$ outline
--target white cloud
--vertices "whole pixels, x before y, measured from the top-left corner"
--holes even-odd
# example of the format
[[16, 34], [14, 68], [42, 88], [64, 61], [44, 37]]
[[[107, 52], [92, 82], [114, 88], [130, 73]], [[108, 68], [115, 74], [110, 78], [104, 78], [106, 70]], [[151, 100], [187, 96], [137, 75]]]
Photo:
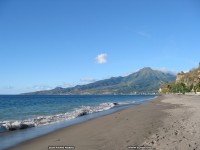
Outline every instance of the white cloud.
[[[153, 70], [156, 70], [161, 71], [165, 73], [169, 73], [175, 75], [178, 73], [178, 72], [174, 70], [170, 70], [164, 67], [156, 68], [158, 67], [152, 67]], [[131, 74], [139, 71], [141, 69], [137, 69], [137, 70], [129, 72], [123, 75], [123, 77], [127, 76]]]
[[97, 63], [100, 64], [107, 63], [107, 54], [106, 53], [102, 53], [102, 54], [97, 55], [96, 59], [95, 57]]
[[191, 70], [186, 70], [182, 72], [187, 73]]
[[79, 80], [82, 82], [93, 82], [98, 81], [96, 79], [92, 78], [83, 78]]
[[52, 86], [46, 85], [34, 85], [32, 88], [36, 90], [49, 90], [53, 88]]
[[76, 85], [68, 83], [64, 83], [55, 87], [58, 87], [67, 88], [75, 86]]
[[175, 75], [179, 72], [176, 71], [174, 70], [168, 70], [167, 68], [163, 67], [159, 68], [155, 68], [153, 69], [161, 71], [165, 73], [169, 73]]
[[69, 87], [73, 87], [74, 85], [73, 84], [63, 83], [61, 84], [59, 84], [55, 86], [56, 85], [52, 86], [43, 84], [39, 85], [34, 85], [30, 87], [28, 87], [25, 89], [26, 91], [22, 93], [28, 92], [37, 91], [45, 90], [49, 90], [53, 89], [57, 87], [68, 88]]

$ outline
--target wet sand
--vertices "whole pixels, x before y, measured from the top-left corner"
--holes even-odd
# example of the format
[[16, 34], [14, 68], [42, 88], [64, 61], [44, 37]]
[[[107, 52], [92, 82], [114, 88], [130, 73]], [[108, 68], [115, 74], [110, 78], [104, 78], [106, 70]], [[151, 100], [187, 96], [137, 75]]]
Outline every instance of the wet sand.
[[[178, 96], [170, 95], [168, 96], [162, 96], [154, 100], [150, 104], [146, 104], [133, 107], [105, 116], [65, 128], [25, 142], [10, 149], [13, 150], [47, 150], [50, 145], [52, 150], [57, 146], [65, 146], [66, 149], [73, 149], [73, 147], [78, 150], [126, 150], [130, 146], [132, 149], [136, 146], [150, 146], [149, 149], [188, 149], [198, 148], [200, 136], [200, 97], [196, 96]], [[64, 147], [60, 147], [61, 150]]]

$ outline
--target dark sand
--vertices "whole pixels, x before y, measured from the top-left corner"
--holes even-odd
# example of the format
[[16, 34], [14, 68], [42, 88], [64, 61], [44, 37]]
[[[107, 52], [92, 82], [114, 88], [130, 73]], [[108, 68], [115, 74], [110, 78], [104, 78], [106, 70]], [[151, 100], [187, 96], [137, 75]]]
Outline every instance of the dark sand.
[[159, 128], [157, 132], [156, 132], [145, 140], [143, 144], [151, 146], [155, 149], [158, 150], [200, 150], [200, 96], [195, 95], [191, 96], [179, 95], [167, 95], [162, 101], [163, 104], [167, 104], [169, 103], [173, 105], [175, 107], [172, 109], [168, 109], [162, 110], [168, 114], [168, 116], [162, 119], [163, 123], [162, 127]]
[[12, 150], [48, 150], [48, 146], [75, 146], [75, 150], [126, 150], [128, 146], [139, 146], [143, 144], [145, 140], [150, 141], [145, 144], [151, 146], [151, 136], [158, 132], [160, 128], [164, 125], [163, 119], [168, 117], [170, 115], [165, 110], [173, 109], [178, 106], [175, 104], [164, 103], [160, 101], [164, 98], [160, 97], [151, 102], [150, 104], [146, 104], [133, 107], [124, 110], [105, 116], [98, 118], [62, 129], [34, 139], [30, 140], [12, 148]]

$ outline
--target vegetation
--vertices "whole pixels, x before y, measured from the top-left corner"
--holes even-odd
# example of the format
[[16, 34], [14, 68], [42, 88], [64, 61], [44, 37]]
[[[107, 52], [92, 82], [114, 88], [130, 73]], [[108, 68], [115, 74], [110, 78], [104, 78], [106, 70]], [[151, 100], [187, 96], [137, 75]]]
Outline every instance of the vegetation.
[[83, 85], [78, 85], [74, 87], [68, 88], [64, 88], [58, 87], [54, 89], [45, 91], [40, 91], [32, 93], [26, 93], [29, 94], [38, 94], [42, 95], [43, 94], [54, 95], [65, 94], [69, 95], [88, 94], [125, 94], [146, 93], [152, 93], [156, 92], [157, 93], [161, 84], [168, 82], [174, 81], [176, 77], [174, 77], [176, 76], [171, 74], [160, 72], [162, 71], [152, 70], [151, 68], [147, 67], [136, 72], [124, 77], [111, 77], [113, 78], [97, 81], [89, 84]]
[[200, 66], [199, 68], [190, 70], [188, 73], [184, 73], [182, 72], [177, 75], [177, 77], [176, 82], [166, 83], [161, 86], [161, 92], [164, 93], [181, 93], [185, 94], [187, 92], [200, 92]]
[[186, 92], [190, 92], [192, 90], [191, 87], [187, 87], [185, 84], [185, 83], [180, 82], [182, 83], [178, 83], [172, 82], [174, 83], [166, 84], [162, 85], [161, 89], [162, 87], [162, 93], [180, 93], [185, 94]]

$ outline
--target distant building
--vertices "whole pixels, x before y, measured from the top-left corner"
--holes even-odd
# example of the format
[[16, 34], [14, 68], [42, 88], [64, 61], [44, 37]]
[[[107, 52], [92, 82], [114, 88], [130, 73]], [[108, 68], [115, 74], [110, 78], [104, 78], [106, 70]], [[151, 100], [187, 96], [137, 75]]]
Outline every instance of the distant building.
[[161, 93], [162, 93], [162, 88], [159, 88], [158, 92]]

